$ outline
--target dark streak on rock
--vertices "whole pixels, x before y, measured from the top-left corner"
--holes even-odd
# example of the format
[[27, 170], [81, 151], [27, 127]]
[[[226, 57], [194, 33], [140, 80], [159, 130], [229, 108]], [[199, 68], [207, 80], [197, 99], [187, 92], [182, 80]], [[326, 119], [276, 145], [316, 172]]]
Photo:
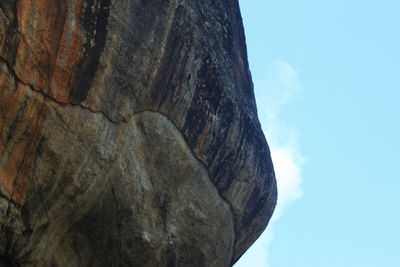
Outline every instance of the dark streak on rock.
[[10, 245], [13, 235], [13, 231], [12, 227], [2, 224], [0, 227], [0, 232], [1, 230], [0, 237], [0, 267], [12, 267], [16, 265], [13, 262], [12, 257], [9, 252], [11, 244]]
[[35, 157], [40, 158], [43, 152], [43, 147], [47, 140], [44, 136], [41, 136], [38, 143], [35, 153]]
[[77, 68], [77, 72], [76, 83], [73, 90], [70, 93], [70, 100], [74, 103], [82, 103], [86, 98], [90, 89], [98, 67], [102, 53], [103, 53], [106, 41], [108, 19], [110, 12], [111, 0], [88, 0], [87, 5], [83, 14], [81, 21], [86, 33], [85, 52], [82, 60]]
[[241, 15], [239, 11], [239, 6], [237, 1], [232, 1], [226, 4], [231, 5], [231, 9], [236, 11], [224, 22], [226, 28], [226, 32], [223, 37], [223, 46], [228, 53], [233, 64], [232, 63], [233, 68], [235, 81], [239, 89], [241, 89], [243, 94], [250, 99], [254, 99], [254, 95], [253, 86], [249, 69], [247, 54], [247, 50], [244, 30]]
[[[192, 149], [195, 149], [198, 144], [199, 137], [201, 136], [206, 124], [212, 122], [214, 116], [221, 119], [218, 124], [218, 129], [224, 129], [224, 131], [219, 131], [212, 126], [211, 132], [219, 133], [212, 136], [212, 147], [221, 147], [225, 142], [234, 119], [234, 105], [231, 99], [224, 94], [224, 85], [220, 78], [220, 71], [214, 63], [214, 59], [211, 55], [207, 55], [202, 59], [202, 64], [197, 74], [197, 86], [186, 119], [183, 129], [186, 136], [188, 136], [188, 141]], [[219, 150], [213, 150], [211, 151], [207, 151], [207, 166], [215, 159]], [[213, 180], [215, 181], [215, 176], [213, 176]]]
[[185, 70], [189, 57], [190, 48], [193, 42], [193, 36], [189, 27], [188, 29], [189, 21], [188, 22], [189, 17], [186, 13], [185, 7], [179, 4], [175, 11], [174, 18], [172, 24], [172, 28], [168, 36], [165, 49], [166, 53], [164, 54], [159, 68], [160, 72], [158, 74], [153, 88], [150, 94], [151, 99], [160, 106], [164, 104], [165, 100], [173, 98], [167, 94], [173, 94], [177, 91], [180, 91], [185, 80], [184, 76], [185, 74]]
[[19, 125], [22, 120], [22, 117], [26, 110], [28, 101], [29, 101], [29, 96], [25, 96], [25, 98], [16, 115], [9, 129], [9, 134], [8, 132], [6, 144], [10, 141], [13, 136], [17, 126]]
[[0, 56], [8, 57], [5, 59], [13, 65], [15, 60], [19, 42], [18, 25], [17, 15], [16, 0], [0, 0], [0, 8], [4, 13], [7, 19], [10, 23], [7, 28], [5, 33], [5, 37], [2, 41], [0, 38]]
[[203, 58], [201, 67], [197, 74], [197, 85], [186, 119], [183, 130], [188, 139], [189, 145], [193, 150], [197, 145], [199, 136], [201, 135], [207, 121], [208, 113], [215, 113], [221, 100], [222, 92], [217, 76], [218, 72], [215, 66], [212, 66], [212, 57], [208, 55]]

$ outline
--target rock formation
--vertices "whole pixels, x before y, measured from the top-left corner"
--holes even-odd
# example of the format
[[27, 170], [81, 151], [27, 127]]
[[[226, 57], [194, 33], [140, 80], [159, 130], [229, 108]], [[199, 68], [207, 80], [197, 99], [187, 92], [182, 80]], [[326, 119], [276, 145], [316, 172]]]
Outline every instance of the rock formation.
[[243, 28], [237, 0], [209, 0], [199, 1], [177, 0], [0, 0], [0, 266], [231, 266], [265, 229], [276, 203], [276, 184], [269, 150], [258, 121], [252, 83], [248, 65]]

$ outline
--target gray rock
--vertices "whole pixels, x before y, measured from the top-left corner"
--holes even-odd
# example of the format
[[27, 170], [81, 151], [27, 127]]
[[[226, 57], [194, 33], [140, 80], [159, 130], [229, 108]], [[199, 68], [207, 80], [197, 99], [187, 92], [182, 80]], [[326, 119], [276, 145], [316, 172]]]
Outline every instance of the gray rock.
[[0, 257], [4, 258], [2, 265], [33, 266], [230, 266], [245, 252], [266, 227], [276, 204], [276, 183], [269, 149], [258, 121], [251, 77], [248, 66], [243, 28], [237, 1], [207, 1], [73, 0], [69, 1], [35, 0], [3, 0], [0, 4], [0, 212]]

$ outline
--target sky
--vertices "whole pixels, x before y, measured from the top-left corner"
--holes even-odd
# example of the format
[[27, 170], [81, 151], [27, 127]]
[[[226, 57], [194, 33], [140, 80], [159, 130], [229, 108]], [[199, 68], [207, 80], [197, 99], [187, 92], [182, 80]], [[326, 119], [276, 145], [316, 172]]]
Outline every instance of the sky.
[[400, 0], [342, 0], [328, 1], [314, 0], [239, 0], [245, 29], [250, 67], [253, 79], [260, 120], [270, 147], [277, 177], [279, 198], [275, 213], [267, 229], [234, 267], [400, 267], [400, 55]]

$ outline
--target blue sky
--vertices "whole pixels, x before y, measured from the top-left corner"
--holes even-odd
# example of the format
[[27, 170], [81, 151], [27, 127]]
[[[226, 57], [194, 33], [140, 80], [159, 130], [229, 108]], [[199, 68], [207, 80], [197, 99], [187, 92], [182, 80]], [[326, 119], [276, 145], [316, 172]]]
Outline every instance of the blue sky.
[[295, 0], [241, 0], [240, 4], [245, 27], [250, 66], [252, 72], [261, 123], [270, 145], [277, 175], [280, 195], [277, 210], [269, 227], [258, 241], [234, 267], [400, 267], [400, 48], [400, 1], [390, 0], [343, 0], [329, 1]]

